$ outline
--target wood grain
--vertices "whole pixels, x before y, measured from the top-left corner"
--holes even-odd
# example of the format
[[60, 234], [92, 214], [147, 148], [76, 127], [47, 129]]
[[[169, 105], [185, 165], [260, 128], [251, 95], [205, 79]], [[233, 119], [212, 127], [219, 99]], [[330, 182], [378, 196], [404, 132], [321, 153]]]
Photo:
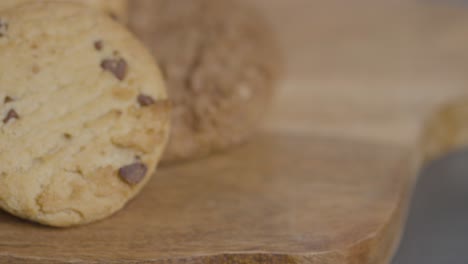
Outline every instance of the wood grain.
[[[398, 233], [384, 223], [400, 210], [394, 202], [400, 198], [402, 181], [406, 181], [405, 160], [401, 155], [401, 149], [390, 146], [381, 146], [332, 138], [315, 138], [301, 135], [263, 134], [251, 143], [216, 157], [161, 170], [143, 193], [125, 209], [110, 219], [92, 225], [66, 230], [44, 228], [3, 215], [0, 225], [2, 249], [7, 246], [12, 250], [2, 257], [26, 256], [33, 252], [37, 258], [64, 260], [78, 259], [84, 262], [120, 260], [152, 260], [156, 263], [177, 259], [197, 262], [213, 257], [217, 259], [225, 257], [236, 259], [236, 255], [250, 254], [276, 253], [270, 255], [272, 261], [287, 256], [293, 259], [307, 256], [312, 260], [323, 256], [308, 255], [313, 252], [324, 252], [330, 249], [343, 249], [335, 253], [344, 261], [357, 250], [360, 259], [368, 258], [367, 245], [374, 243], [367, 237], [371, 234], [378, 236], [377, 229], [393, 237]], [[31, 238], [41, 238], [44, 244]]]
[[362, 1], [256, 0], [252, 2], [264, 10], [273, 23], [286, 53], [288, 72], [277, 96], [274, 108], [262, 131], [248, 143], [225, 153], [205, 159], [160, 169], [145, 190], [123, 210], [105, 221], [73, 229], [52, 229], [19, 220], [6, 214], [0, 214], [0, 263], [246, 263], [367, 264], [388, 263], [399, 238], [411, 188], [421, 162], [435, 158], [468, 143], [468, 105], [463, 98], [468, 91], [466, 70], [468, 66], [468, 8], [436, 1]]
[[280, 35], [280, 39], [287, 50], [289, 72], [284, 81], [284, 88], [278, 93], [276, 106], [267, 127], [274, 130], [331, 135], [349, 138], [361, 138], [367, 141], [386, 142], [404, 145], [413, 144], [419, 140], [427, 119], [440, 107], [468, 94], [467, 83], [468, 53], [464, 52], [468, 39], [466, 33], [468, 25], [467, 9], [462, 4], [448, 1], [312, 1], [304, 0], [282, 1], [257, 0], [261, 6], [265, 6]]

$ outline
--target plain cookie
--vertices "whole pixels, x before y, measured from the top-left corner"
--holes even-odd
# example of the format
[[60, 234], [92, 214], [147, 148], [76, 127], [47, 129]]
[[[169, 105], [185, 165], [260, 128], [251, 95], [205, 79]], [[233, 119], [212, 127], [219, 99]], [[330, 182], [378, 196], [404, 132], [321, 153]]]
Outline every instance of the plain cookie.
[[270, 102], [281, 64], [280, 56], [277, 45], [268, 25], [260, 14], [251, 7], [236, 1], [202, 0], [132, 0], [130, 4], [130, 27], [144, 41], [158, 61], [167, 81], [168, 92], [173, 103], [171, 140], [162, 160], [167, 162], [188, 159], [203, 156], [239, 143], [245, 141], [261, 121]]
[[[119, 21], [126, 22], [128, 19], [128, 11], [127, 7], [128, 5], [127, 0], [47, 0], [50, 1], [70, 1], [83, 4], [98, 9], [96, 10], [101, 10], [108, 14], [112, 17], [118, 19]], [[0, 10], [4, 10], [9, 8], [14, 7], [27, 2], [32, 2], [32, 0], [0, 0]], [[40, 1], [44, 2], [45, 0], [35, 0], [36, 2]]]
[[67, 226], [87, 223], [109, 216], [124, 206], [126, 202], [137, 194], [150, 178], [165, 146], [169, 133], [169, 106], [161, 76], [150, 54], [124, 27], [101, 13], [76, 4], [59, 2], [36, 2], [0, 12], [0, 116], [0, 192], [0, 207], [17, 216], [53, 226]]

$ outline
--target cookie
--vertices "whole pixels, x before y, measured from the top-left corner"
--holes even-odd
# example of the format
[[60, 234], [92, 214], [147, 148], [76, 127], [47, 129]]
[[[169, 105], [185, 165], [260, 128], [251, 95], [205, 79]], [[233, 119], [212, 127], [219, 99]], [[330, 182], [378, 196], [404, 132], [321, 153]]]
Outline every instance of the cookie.
[[102, 13], [77, 4], [60, 2], [37, 2], [0, 11], [0, 106], [0, 161], [0, 207], [17, 216], [44, 224], [55, 226], [69, 226], [87, 223], [107, 217], [123, 207], [127, 201], [136, 195], [149, 180], [162, 153], [169, 135], [169, 106], [161, 75], [149, 53], [139, 41], [121, 25]]
[[129, 3], [130, 15], [130, 27], [143, 42], [148, 46], [159, 63], [166, 80], [169, 95], [173, 103], [171, 139], [162, 160], [169, 162], [200, 157], [229, 147], [244, 141], [249, 137], [262, 119], [271, 100], [274, 86], [281, 68], [281, 59], [274, 37], [263, 17], [253, 8], [236, 1], [202, 0], [134, 0]]
[[[103, 11], [108, 14], [112, 17], [126, 23], [128, 14], [127, 13], [127, 0], [47, 0], [50, 1], [72, 1], [86, 5]], [[4, 10], [27, 2], [33, 2], [30, 0], [0, 0], [0, 10]], [[47, 1], [45, 0], [38, 0], [41, 1]]]

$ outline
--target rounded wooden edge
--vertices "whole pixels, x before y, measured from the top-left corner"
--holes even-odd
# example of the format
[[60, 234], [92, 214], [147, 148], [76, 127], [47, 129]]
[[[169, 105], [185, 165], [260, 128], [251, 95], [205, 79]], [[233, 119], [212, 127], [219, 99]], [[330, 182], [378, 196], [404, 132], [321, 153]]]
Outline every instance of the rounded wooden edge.
[[[396, 172], [398, 175], [397, 180], [400, 180], [403, 187], [398, 194], [399, 200], [390, 212], [386, 222], [372, 234], [352, 244], [337, 250], [312, 253], [297, 253], [291, 254], [279, 252], [278, 253], [262, 252], [234, 252], [178, 258], [134, 260], [123, 260], [117, 263], [122, 264], [126, 263], [139, 264], [209, 264], [213, 263], [252, 264], [268, 263], [273, 264], [351, 264], [378, 263], [389, 263], [399, 243], [408, 206], [408, 202], [417, 170], [418, 166], [415, 166], [415, 159], [410, 158], [403, 161], [401, 165]], [[93, 264], [102, 263], [103, 260], [58, 259], [12, 255], [7, 254], [3, 255], [0, 251], [0, 263], [37, 264], [50, 263], [48, 264], [69, 263], [82, 263]]]

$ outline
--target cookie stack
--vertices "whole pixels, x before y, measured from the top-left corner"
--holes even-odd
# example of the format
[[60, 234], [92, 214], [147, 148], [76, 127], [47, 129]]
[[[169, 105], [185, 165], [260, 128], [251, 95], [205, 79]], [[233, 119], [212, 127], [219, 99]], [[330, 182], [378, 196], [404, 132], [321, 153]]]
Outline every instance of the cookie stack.
[[[153, 173], [160, 159], [171, 162], [200, 157], [246, 140], [260, 119], [271, 97], [271, 88], [276, 77], [277, 54], [267, 28], [256, 13], [230, 1], [202, 0], [135, 0], [130, 3], [131, 11], [129, 21], [127, 17], [127, 3], [123, 0], [49, 1], [1, 0], [0, 5], [0, 95], [2, 118], [0, 140], [0, 207], [17, 216], [51, 226], [69, 226], [88, 223], [107, 217], [121, 208], [142, 189]], [[172, 116], [164, 82], [173, 103]], [[137, 38], [123, 25], [128, 21]], [[156, 65], [154, 57], [160, 62], [162, 74]], [[151, 54], [138, 38], [142, 39], [151, 50]], [[174, 127], [169, 141], [171, 119]]]

